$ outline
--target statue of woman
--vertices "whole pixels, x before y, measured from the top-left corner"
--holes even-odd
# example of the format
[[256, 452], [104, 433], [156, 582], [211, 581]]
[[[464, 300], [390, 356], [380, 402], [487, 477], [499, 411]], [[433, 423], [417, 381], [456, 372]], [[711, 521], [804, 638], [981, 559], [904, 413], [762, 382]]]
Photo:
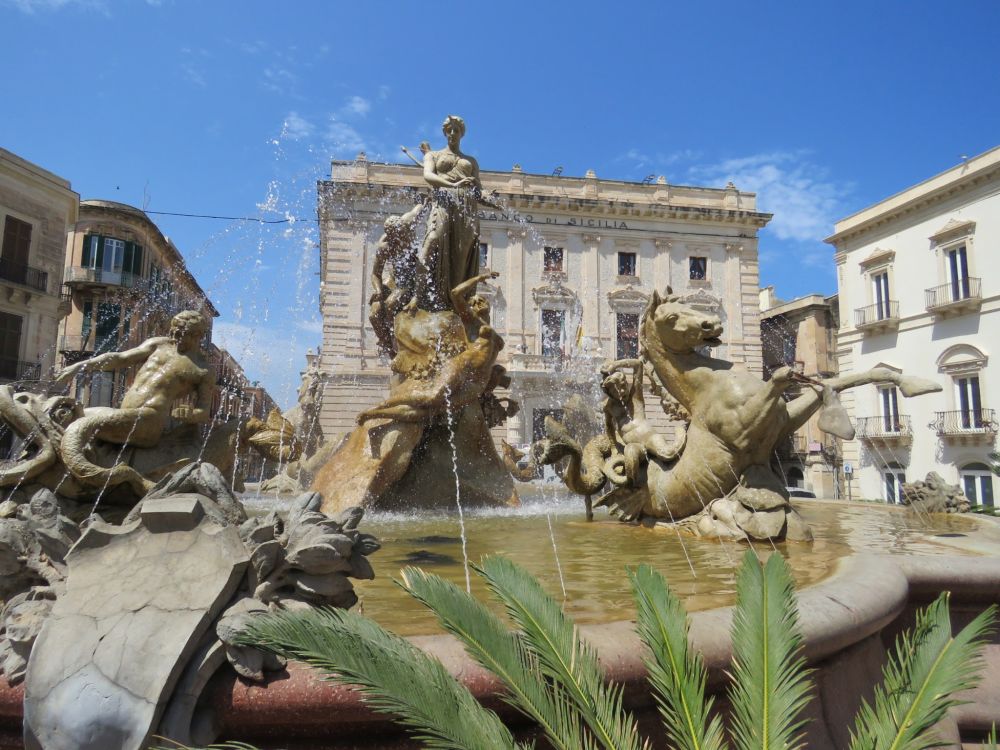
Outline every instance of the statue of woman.
[[421, 267], [417, 283], [417, 306], [432, 312], [447, 309], [450, 305], [449, 294], [454, 287], [479, 274], [479, 225], [476, 203], [483, 202], [478, 163], [474, 158], [461, 152], [460, 143], [466, 129], [463, 119], [450, 114], [443, 123], [443, 131], [448, 143], [444, 149], [426, 152], [423, 162], [423, 177], [434, 189], [424, 242], [418, 253], [418, 262]]

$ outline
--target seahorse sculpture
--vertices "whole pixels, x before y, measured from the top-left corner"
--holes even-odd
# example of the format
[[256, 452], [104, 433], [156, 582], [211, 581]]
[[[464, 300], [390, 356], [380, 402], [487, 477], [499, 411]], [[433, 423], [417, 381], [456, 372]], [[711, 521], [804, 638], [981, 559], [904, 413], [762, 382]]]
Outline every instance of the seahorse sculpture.
[[[596, 504], [615, 508], [627, 520], [649, 519], [676, 523], [698, 535], [758, 539], [810, 539], [809, 529], [790, 505], [784, 484], [769, 466], [775, 445], [802, 425], [825, 404], [835, 406], [834, 393], [864, 384], [894, 384], [906, 398], [942, 389], [937, 383], [883, 368], [806, 383], [802, 394], [786, 402], [783, 393], [800, 379], [788, 366], [777, 370], [767, 382], [748, 372], [734, 369], [732, 363], [703, 354], [701, 350], [721, 344], [723, 328], [720, 318], [685, 305], [668, 287], [665, 297], [654, 292], [643, 314], [639, 334], [640, 357], [652, 371], [652, 376], [691, 416], [682, 453], [674, 460], [665, 460], [654, 452], [648, 453], [643, 470], [620, 477], [617, 467], [625, 448], [619, 436], [608, 434], [599, 437], [612, 442], [610, 454], [578, 447], [564, 478], [570, 490], [581, 484], [595, 492], [609, 484], [613, 487]], [[547, 436], [534, 447], [540, 464], [564, 456], [568, 446], [561, 431], [547, 424]], [[845, 439], [853, 439], [854, 431], [841, 408], [828, 408], [820, 418], [820, 428]], [[593, 479], [602, 474], [604, 482]]]

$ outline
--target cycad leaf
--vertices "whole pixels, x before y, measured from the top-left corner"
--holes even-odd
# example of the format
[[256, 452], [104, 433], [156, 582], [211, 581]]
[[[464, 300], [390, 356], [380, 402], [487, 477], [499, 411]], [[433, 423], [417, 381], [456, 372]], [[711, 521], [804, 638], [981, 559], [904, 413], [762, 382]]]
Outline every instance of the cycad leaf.
[[647, 564], [629, 573], [636, 605], [638, 633], [652, 654], [646, 661], [649, 677], [670, 742], [676, 750], [722, 750], [725, 746], [721, 721], [718, 716], [711, 717], [712, 699], [705, 696], [706, 673], [700, 654], [689, 647], [687, 615], [681, 602], [670, 590], [664, 578]]
[[979, 682], [982, 665], [982, 646], [992, 631], [997, 609], [992, 605], [952, 638], [947, 592], [927, 607], [918, 612], [913, 632], [905, 632], [898, 638], [893, 652], [885, 667], [883, 684], [876, 688], [874, 707], [866, 701], [859, 712], [852, 737], [851, 750], [924, 750], [941, 745], [929, 729], [942, 719], [949, 708], [961, 702], [952, 697], [954, 693], [974, 687]]
[[172, 743], [168, 746], [158, 746], [151, 750], [259, 750], [256, 747], [245, 743], [236, 741], [213, 744], [202, 747], [192, 747], [167, 739], [165, 741]]
[[482, 707], [467, 689], [456, 681], [441, 664], [404, 639], [388, 631], [361, 615], [339, 609], [314, 609], [269, 614], [252, 619], [237, 641], [242, 645], [253, 645], [290, 659], [302, 661], [324, 672], [327, 679], [355, 686], [365, 695], [366, 703], [379, 712], [394, 714], [426, 747], [441, 750], [510, 750], [518, 747], [508, 730], [494, 713]]
[[582, 731], [580, 714], [562, 691], [550, 685], [544, 678], [534, 654], [527, 649], [519, 636], [509, 630], [503, 621], [481, 603], [451, 582], [416, 568], [405, 568], [402, 572], [403, 588], [434, 612], [445, 629], [461, 640], [470, 656], [501, 679], [510, 693], [503, 698], [539, 724], [556, 750], [576, 750], [594, 748], [593, 739]]
[[502, 602], [517, 627], [521, 630], [527, 646], [537, 657], [542, 671], [560, 687], [573, 702], [600, 745], [608, 750], [643, 750], [648, 746], [641, 740], [635, 720], [622, 707], [622, 687], [605, 683], [603, 674], [593, 650], [581, 640], [573, 622], [565, 616], [558, 604], [544, 591], [536, 579], [514, 563], [502, 557], [486, 557], [477, 570], [486, 580], [491, 590]]
[[738, 750], [789, 750], [802, 747], [800, 712], [807, 702], [810, 684], [800, 651], [801, 642], [792, 578], [783, 557], [775, 552], [763, 566], [753, 551], [748, 549], [737, 575], [737, 598], [732, 627], [733, 655], [733, 680], [730, 692], [732, 707], [732, 738]]

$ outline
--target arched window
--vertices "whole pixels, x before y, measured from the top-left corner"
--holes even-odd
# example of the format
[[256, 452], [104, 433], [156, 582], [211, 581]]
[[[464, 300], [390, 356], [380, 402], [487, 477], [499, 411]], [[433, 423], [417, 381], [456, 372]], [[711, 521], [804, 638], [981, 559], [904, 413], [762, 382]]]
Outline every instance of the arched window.
[[991, 470], [986, 464], [980, 462], [968, 463], [960, 469], [960, 477], [964, 493], [972, 504], [987, 506], [994, 506], [993, 480], [994, 476]]
[[787, 471], [786, 480], [789, 486], [799, 488], [803, 487], [804, 476], [802, 470], [797, 467], [792, 467]]
[[903, 495], [902, 486], [905, 481], [905, 469], [897, 463], [892, 462], [882, 469], [883, 481], [883, 492], [884, 500], [888, 503], [898, 504], [902, 502]]

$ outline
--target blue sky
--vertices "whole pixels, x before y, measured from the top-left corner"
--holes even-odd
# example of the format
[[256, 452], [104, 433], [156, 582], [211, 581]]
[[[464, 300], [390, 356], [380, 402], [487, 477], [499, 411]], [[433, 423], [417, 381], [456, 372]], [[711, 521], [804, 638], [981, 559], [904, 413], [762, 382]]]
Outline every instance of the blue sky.
[[216, 335], [283, 404], [292, 403], [305, 348], [320, 343], [314, 182], [328, 173], [329, 159], [368, 151], [369, 158], [398, 159], [398, 145], [440, 141], [439, 123], [451, 111], [465, 117], [470, 130], [463, 144], [485, 169], [563, 170], [625, 180], [663, 173], [671, 183], [722, 186], [728, 180], [759, 193], [759, 204], [776, 216], [761, 236], [762, 284], [774, 284], [781, 297], [836, 290], [830, 249], [821, 242], [837, 219], [1000, 143], [1000, 5], [996, 2], [679, 3], [537, 2], [532, 3], [292, 2], [153, 0], [0, 0], [2, 95], [0, 145], [71, 180], [81, 196], [123, 201], [153, 211], [300, 219], [283, 225], [153, 216], [178, 245], [220, 311]]

